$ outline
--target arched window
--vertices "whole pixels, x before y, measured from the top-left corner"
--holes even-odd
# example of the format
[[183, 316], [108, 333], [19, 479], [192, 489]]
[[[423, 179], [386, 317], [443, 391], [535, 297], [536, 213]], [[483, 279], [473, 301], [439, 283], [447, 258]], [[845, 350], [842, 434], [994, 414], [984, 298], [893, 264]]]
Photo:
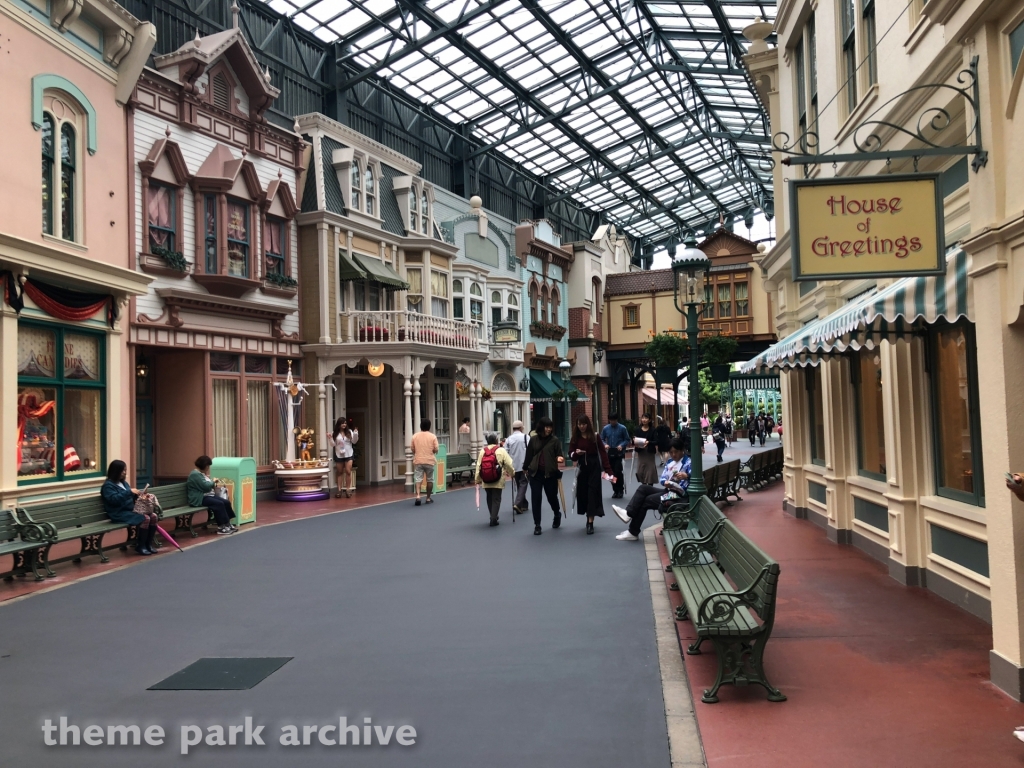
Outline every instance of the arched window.
[[529, 287], [530, 310], [531, 314], [531, 322], [540, 322], [540, 315], [538, 301], [538, 291], [536, 283], [531, 283]]
[[548, 322], [548, 315], [549, 295], [547, 287], [545, 286], [541, 289], [540, 306], [540, 313], [541, 321]]
[[519, 302], [518, 295], [514, 292], [509, 292], [508, 297], [508, 306], [507, 319], [512, 322], [519, 323]]
[[414, 233], [418, 231], [418, 195], [415, 187], [411, 187], [409, 191], [409, 232]]
[[367, 166], [364, 177], [364, 190], [366, 198], [366, 213], [370, 215], [375, 215], [375, 181], [372, 169]]
[[552, 288], [550, 296], [550, 322], [554, 324], [559, 324], [559, 294], [557, 288]]
[[420, 213], [421, 217], [421, 232], [426, 235], [429, 234], [429, 226], [430, 222], [429, 209], [429, 202], [426, 190], [423, 190], [421, 197]]
[[77, 235], [81, 227], [81, 196], [79, 166], [82, 155], [79, 145], [80, 133], [79, 126], [85, 124], [82, 109], [62, 92], [47, 91], [42, 99], [45, 106], [41, 127], [42, 136], [41, 147], [42, 164], [41, 195], [44, 233], [70, 241], [80, 241]]
[[502, 322], [503, 313], [502, 291], [494, 290], [491, 294], [491, 301], [492, 323], [497, 324]]
[[48, 113], [44, 113], [42, 129], [42, 195], [43, 233], [54, 235], [53, 222], [53, 194], [54, 172], [54, 118]]
[[499, 392], [510, 392], [516, 390], [516, 385], [514, 380], [508, 373], [500, 372], [493, 377], [491, 390]]
[[351, 181], [351, 207], [353, 210], [362, 211], [361, 196], [361, 172], [358, 162], [353, 162], [351, 166], [351, 171], [350, 175]]

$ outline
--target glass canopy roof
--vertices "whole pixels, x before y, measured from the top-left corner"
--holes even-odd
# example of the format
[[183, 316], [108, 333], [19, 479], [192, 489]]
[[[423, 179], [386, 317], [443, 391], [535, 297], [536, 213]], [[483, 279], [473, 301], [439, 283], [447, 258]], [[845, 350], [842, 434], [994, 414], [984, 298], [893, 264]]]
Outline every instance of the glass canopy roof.
[[562, 196], [599, 211], [635, 237], [655, 239], [718, 221], [721, 214], [749, 214], [770, 194], [769, 138], [766, 118], [739, 59], [748, 45], [739, 31], [759, 17], [774, 21], [775, 4], [758, 0], [708, 0], [701, 2], [638, 0], [266, 0], [271, 7], [323, 40], [339, 43], [339, 87], [346, 88], [377, 75], [445, 118], [464, 126], [485, 148], [474, 152], [477, 159], [490, 148], [543, 180], [549, 188], [548, 204]]

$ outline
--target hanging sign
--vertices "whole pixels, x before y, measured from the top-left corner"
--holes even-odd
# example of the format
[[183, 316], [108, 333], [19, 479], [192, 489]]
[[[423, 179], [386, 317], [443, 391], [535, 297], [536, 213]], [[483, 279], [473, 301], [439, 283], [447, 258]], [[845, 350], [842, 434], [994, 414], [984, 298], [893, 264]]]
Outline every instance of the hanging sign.
[[519, 344], [521, 336], [521, 331], [518, 323], [506, 323], [494, 324], [492, 331], [494, 343], [499, 344]]
[[791, 181], [792, 248], [793, 280], [798, 281], [945, 274], [945, 259], [943, 204], [939, 174], [914, 174], [842, 179], [838, 178]]

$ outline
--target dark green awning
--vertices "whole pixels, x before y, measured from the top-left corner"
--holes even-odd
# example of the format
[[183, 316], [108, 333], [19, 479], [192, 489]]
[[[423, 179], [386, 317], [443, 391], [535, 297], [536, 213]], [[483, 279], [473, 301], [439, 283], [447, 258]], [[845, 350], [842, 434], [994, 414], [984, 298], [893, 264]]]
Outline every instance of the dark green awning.
[[571, 381], [564, 384], [563, 388], [564, 392], [568, 395], [573, 392], [577, 393], [577, 397], [576, 402], [581, 402], [588, 401], [588, 399]]
[[535, 370], [530, 370], [530, 384], [531, 400], [546, 402], [554, 400], [553, 393], [561, 388], [553, 380], [543, 373]]
[[393, 290], [407, 290], [410, 286], [390, 266], [379, 260], [372, 257], [354, 253], [355, 260], [367, 273], [366, 279], [375, 282]]
[[356, 265], [350, 257], [343, 251], [339, 251], [339, 280], [343, 282], [347, 281], [362, 280], [367, 279], [367, 274], [363, 269]]

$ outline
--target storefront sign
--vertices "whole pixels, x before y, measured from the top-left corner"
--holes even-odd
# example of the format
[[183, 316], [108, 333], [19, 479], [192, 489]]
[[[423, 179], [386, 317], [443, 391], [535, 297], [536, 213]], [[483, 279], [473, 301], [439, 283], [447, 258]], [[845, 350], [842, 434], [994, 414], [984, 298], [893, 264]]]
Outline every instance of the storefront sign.
[[801, 180], [791, 182], [793, 277], [795, 281], [944, 274], [945, 268], [943, 204], [938, 174], [914, 174], [845, 179]]
[[511, 325], [502, 324], [493, 326], [493, 335], [494, 343], [499, 344], [516, 344], [520, 342], [521, 331], [518, 325], [513, 324]]

